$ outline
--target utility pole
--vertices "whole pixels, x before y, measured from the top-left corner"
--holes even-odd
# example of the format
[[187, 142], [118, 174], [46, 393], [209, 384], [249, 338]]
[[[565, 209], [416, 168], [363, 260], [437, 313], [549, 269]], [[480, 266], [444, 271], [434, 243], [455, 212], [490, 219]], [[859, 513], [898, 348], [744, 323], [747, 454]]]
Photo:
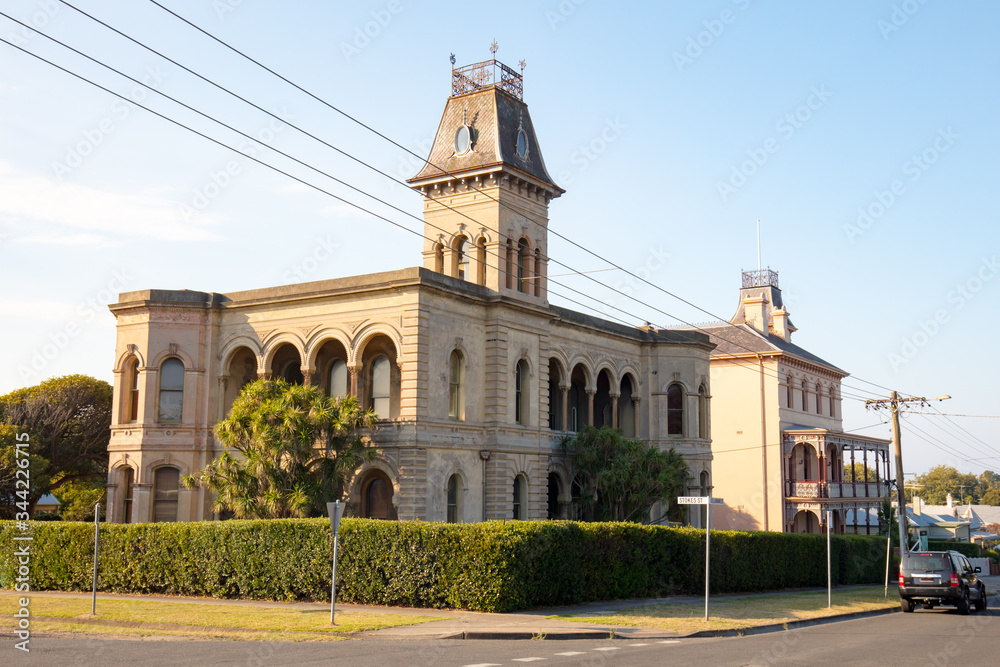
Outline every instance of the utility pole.
[[[891, 412], [896, 474], [897, 498], [897, 516], [899, 528], [900, 544], [900, 553], [901, 557], [909, 551], [906, 524], [906, 508], [901, 448], [901, 436], [899, 418], [899, 406], [914, 403], [922, 405], [928, 405], [928, 399], [921, 397], [900, 398], [896, 391], [892, 391], [889, 399], [873, 399], [865, 401], [866, 409], [880, 409], [889, 408]], [[949, 399], [950, 395], [944, 395], [930, 400], [944, 400]]]

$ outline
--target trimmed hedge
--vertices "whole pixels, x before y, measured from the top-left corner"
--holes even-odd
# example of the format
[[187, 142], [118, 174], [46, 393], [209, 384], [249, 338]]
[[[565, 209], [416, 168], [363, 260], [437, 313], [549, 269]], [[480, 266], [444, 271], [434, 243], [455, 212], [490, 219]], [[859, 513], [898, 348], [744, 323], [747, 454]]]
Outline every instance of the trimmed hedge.
[[[704, 589], [704, 530], [619, 523], [525, 522], [458, 524], [344, 519], [341, 524], [337, 598], [345, 602], [502, 612], [591, 601], [702, 593]], [[332, 536], [328, 519], [102, 525], [99, 588], [105, 592], [184, 595], [277, 600], [322, 600], [329, 594]], [[826, 585], [826, 536], [756, 532], [712, 531], [712, 592], [717, 593], [746, 592]], [[83, 523], [32, 523], [31, 589], [90, 590], [94, 526]], [[879, 537], [833, 536], [833, 584], [879, 583], [884, 580], [885, 544]], [[17, 566], [13, 558], [15, 527], [11, 521], [0, 523], [0, 586], [11, 589]]]

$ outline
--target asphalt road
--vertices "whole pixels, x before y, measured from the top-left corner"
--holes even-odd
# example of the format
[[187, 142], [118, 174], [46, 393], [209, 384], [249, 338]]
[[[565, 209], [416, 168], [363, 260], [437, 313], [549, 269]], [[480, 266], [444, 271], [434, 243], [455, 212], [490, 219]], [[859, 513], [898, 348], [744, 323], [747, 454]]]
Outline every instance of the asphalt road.
[[314, 643], [157, 640], [119, 640], [85, 636], [33, 636], [29, 655], [13, 649], [14, 638], [8, 633], [0, 633], [0, 665], [102, 665], [221, 665], [234, 666], [350, 664], [354, 667], [392, 667], [398, 665], [460, 666], [477, 665], [514, 666], [518, 665], [655, 666], [670, 664], [717, 666], [736, 665], [904, 665], [908, 667], [997, 664], [1000, 657], [1000, 612], [992, 610], [963, 617], [948, 608], [907, 614], [894, 614], [816, 626], [797, 630], [738, 638], [692, 639], [644, 642], [631, 640], [575, 641], [487, 641], [467, 640], [445, 641], [402, 641], [368, 640]]

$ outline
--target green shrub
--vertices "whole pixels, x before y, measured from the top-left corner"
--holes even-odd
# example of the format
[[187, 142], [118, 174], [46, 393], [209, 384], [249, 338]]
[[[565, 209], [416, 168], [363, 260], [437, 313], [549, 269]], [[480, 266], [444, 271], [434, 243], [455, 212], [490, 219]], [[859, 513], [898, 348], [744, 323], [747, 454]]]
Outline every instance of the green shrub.
[[950, 550], [959, 552], [968, 557], [981, 557], [982, 553], [980, 545], [971, 543], [943, 541], [928, 541], [928, 550], [935, 551], [946, 551]]
[[[346, 519], [341, 523], [337, 598], [343, 602], [503, 612], [600, 600], [700, 594], [704, 589], [704, 530], [621, 523], [527, 522], [453, 524]], [[99, 585], [106, 592], [185, 595], [276, 600], [322, 600], [329, 594], [332, 536], [327, 518], [101, 526]], [[747, 592], [826, 585], [826, 536], [756, 532], [712, 531], [712, 592]], [[78, 523], [32, 523], [31, 589], [36, 590], [90, 590], [94, 526]], [[879, 583], [884, 579], [885, 544], [879, 537], [835, 536], [832, 541], [833, 584]], [[11, 521], [0, 523], [0, 585], [11, 589], [17, 566], [13, 556], [13, 536], [20, 533]]]

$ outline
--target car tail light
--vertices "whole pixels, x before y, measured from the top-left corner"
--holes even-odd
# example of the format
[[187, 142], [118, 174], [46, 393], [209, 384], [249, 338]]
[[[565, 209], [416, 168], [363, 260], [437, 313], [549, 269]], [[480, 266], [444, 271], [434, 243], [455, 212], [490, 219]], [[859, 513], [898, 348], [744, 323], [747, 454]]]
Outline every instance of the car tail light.
[[899, 586], [904, 586], [905, 584], [905, 578], [904, 576], [901, 572], [898, 577], [899, 581]]
[[950, 576], [950, 586], [953, 587], [958, 587], [959, 585], [959, 578], [957, 574], [952, 573]]

